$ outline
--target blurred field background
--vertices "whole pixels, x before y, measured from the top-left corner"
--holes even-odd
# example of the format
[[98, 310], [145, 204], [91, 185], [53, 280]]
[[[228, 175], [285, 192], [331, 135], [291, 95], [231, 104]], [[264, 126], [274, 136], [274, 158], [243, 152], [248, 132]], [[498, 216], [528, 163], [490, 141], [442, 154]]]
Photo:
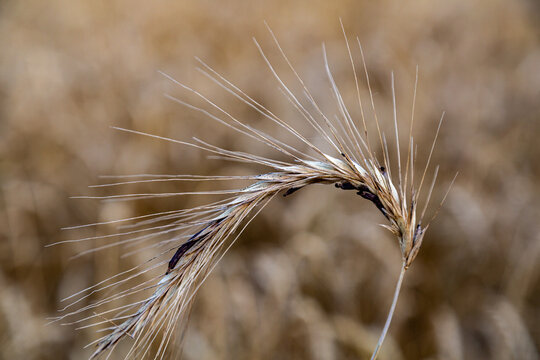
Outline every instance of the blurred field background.
[[[262, 22], [267, 19], [295, 66], [325, 110], [336, 112], [323, 65], [321, 45], [325, 41], [333, 73], [356, 118], [354, 81], [339, 24], [341, 16], [350, 37], [361, 39], [374, 88], [377, 108], [388, 134], [392, 133], [390, 72], [395, 71], [398, 112], [403, 134], [410, 118], [416, 64], [420, 71], [414, 133], [418, 148], [418, 166], [423, 167], [442, 110], [447, 113], [433, 161], [441, 166], [432, 213], [456, 171], [461, 172], [447, 202], [428, 231], [421, 252], [408, 273], [394, 319], [380, 359], [540, 359], [540, 5], [534, 1], [465, 0], [447, 1], [197, 1], [2, 1], [0, 2], [0, 345], [0, 359], [86, 359], [92, 351], [82, 347], [97, 337], [93, 331], [74, 331], [75, 326], [44, 325], [62, 306], [61, 299], [154, 254], [121, 260], [122, 248], [70, 260], [75, 254], [88, 248], [89, 243], [44, 248], [48, 243], [115, 230], [105, 229], [64, 232], [63, 227], [192, 206], [210, 198], [184, 197], [158, 201], [106, 203], [69, 198], [76, 195], [205, 189], [210, 185], [182, 184], [138, 186], [100, 191], [86, 186], [105, 182], [98, 176], [146, 173], [221, 175], [265, 171], [210, 159], [202, 151], [113, 130], [109, 126], [119, 126], [188, 141], [194, 135], [218, 146], [272, 156], [267, 149], [163, 97], [164, 91], [185, 100], [198, 101], [156, 72], [161, 70], [199, 90], [251, 124], [280, 137], [282, 132], [199, 74], [193, 56], [200, 57], [284, 119], [312, 135], [280, 93], [251, 39], [255, 35], [278, 68], [286, 70]], [[387, 313], [401, 262], [396, 240], [377, 224], [385, 221], [372, 205], [351, 193], [317, 185], [284, 199], [278, 199], [259, 215], [201, 288], [187, 329], [183, 359], [367, 359], [372, 351]], [[121, 350], [110, 358], [123, 358]]]

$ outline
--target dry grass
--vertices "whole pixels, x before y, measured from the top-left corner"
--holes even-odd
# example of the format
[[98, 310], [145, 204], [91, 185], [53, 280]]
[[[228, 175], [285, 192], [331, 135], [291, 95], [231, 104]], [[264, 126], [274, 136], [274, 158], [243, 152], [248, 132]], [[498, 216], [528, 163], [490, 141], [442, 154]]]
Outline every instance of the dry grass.
[[[67, 298], [72, 302], [63, 309], [70, 311], [56, 320], [61, 321], [95, 309], [91, 315], [67, 324], [86, 324], [82, 328], [109, 324], [108, 333], [94, 342], [97, 346], [92, 359], [113, 348], [126, 336], [135, 340], [126, 357], [143, 358], [149, 356], [162, 359], [168, 352], [169, 343], [173, 342], [178, 328], [186, 322], [196, 293], [211, 271], [257, 214], [278, 194], [289, 195], [311, 184], [332, 184], [343, 190], [351, 190], [374, 205], [388, 221], [387, 229], [397, 238], [401, 252], [402, 266], [388, 318], [372, 357], [376, 358], [388, 330], [395, 308], [405, 272], [417, 256], [425, 233], [430, 223], [422, 224], [438, 172], [437, 167], [422, 212], [417, 214], [418, 203], [435, 145], [434, 141], [424, 170], [419, 179], [415, 179], [416, 150], [414, 146], [413, 130], [416, 84], [410, 120], [406, 161], [402, 165], [393, 73], [391, 79], [393, 105], [395, 150], [397, 157], [396, 176], [393, 180], [386, 137], [380, 129], [368, 72], [360, 43], [357, 38], [365, 79], [359, 79], [347, 35], [342, 24], [343, 33], [355, 82], [362, 127], [353, 119], [330, 69], [324, 44], [323, 54], [327, 80], [338, 109], [334, 122], [331, 115], [324, 112], [284, 52], [271, 29], [267, 27], [284, 62], [303, 91], [303, 95], [293, 93], [255, 40], [256, 46], [287, 101], [297, 110], [297, 116], [309, 124], [319, 139], [325, 142], [334, 152], [333, 156], [325, 153], [304, 135], [240, 89], [201, 60], [199, 69], [205, 76], [267, 120], [284, 129], [298, 141], [307, 152], [244, 123], [201, 93], [165, 75], [178, 86], [192, 93], [217, 113], [169, 96], [174, 101], [192, 110], [197, 111], [244, 136], [254, 139], [283, 155], [287, 160], [266, 158], [247, 152], [226, 150], [197, 139], [193, 144], [132, 130], [118, 129], [205, 150], [223, 160], [263, 166], [273, 171], [256, 176], [130, 175], [125, 181], [101, 185], [96, 187], [113, 187], [156, 182], [246, 180], [254, 183], [241, 189], [170, 193], [138, 193], [81, 197], [110, 201], [193, 195], [226, 195], [227, 199], [188, 209], [148, 214], [141, 217], [122, 219], [72, 228], [91, 227], [121, 223], [128, 231], [119, 231], [113, 238], [125, 238], [84, 252], [91, 253], [119, 246], [130, 254], [154, 248], [156, 262], [142, 263]], [[113, 294], [79, 310], [70, 310], [82, 300], [106, 290]], [[366, 119], [359, 85], [363, 80], [367, 86], [373, 119]], [[137, 301], [102, 310], [108, 304], [146, 292], [150, 288], [154, 288], [150, 296]], [[378, 147], [383, 159], [378, 158], [367, 128], [366, 122], [374, 122], [377, 130]], [[167, 271], [155, 281], [143, 280], [147, 270], [163, 268], [168, 262]], [[110, 235], [58, 242], [54, 244], [110, 239]], [[124, 283], [137, 278], [140, 284], [123, 289]], [[440, 130], [442, 117], [434, 139]], [[165, 239], [155, 241], [159, 235]]]
[[[538, 133], [538, 25], [534, 3], [522, 2], [465, 1], [409, 4], [390, 1], [373, 3], [350, 2], [271, 3], [233, 4], [219, 12], [212, 3], [177, 3], [151, 7], [115, 2], [112, 8], [78, 2], [48, 4], [8, 2], [2, 4], [0, 35], [6, 46], [0, 56], [1, 111], [0, 134], [1, 228], [0, 357], [13, 359], [88, 358], [93, 349], [81, 350], [86, 343], [97, 340], [94, 330], [73, 332], [74, 326], [42, 326], [47, 316], [55, 316], [60, 299], [143, 262], [158, 251], [140, 243], [126, 248], [109, 248], [68, 261], [69, 257], [120, 239], [91, 240], [45, 249], [46, 244], [78, 237], [99, 237], [116, 232], [116, 224], [59, 233], [60, 227], [202, 206], [211, 199], [206, 195], [141, 199], [137, 201], [107, 202], [68, 199], [100, 174], [185, 173], [227, 177], [268, 172], [262, 165], [208, 160], [202, 151], [110, 130], [111, 125], [184, 140], [194, 135], [218, 146], [281, 161], [291, 161], [283, 154], [204, 118], [201, 113], [184, 108], [160, 96], [164, 91], [191, 103], [200, 101], [155, 73], [158, 68], [192, 86], [249, 125], [308, 152], [299, 140], [196, 72], [189, 56], [198, 55], [296, 129], [324, 153], [343, 160], [307, 123], [303, 123], [276, 87], [249, 38], [260, 38], [273, 65], [279, 63], [280, 52], [272, 50], [262, 22], [267, 19], [325, 114], [339, 113], [325, 75], [319, 43], [326, 42], [332, 71], [353, 119], [360, 120], [355, 83], [337, 19], [342, 16], [349, 33], [361, 36], [382, 129], [393, 140], [393, 110], [390, 71], [394, 70], [399, 132], [406, 147], [417, 63], [420, 69], [415, 115], [415, 142], [418, 146], [418, 164], [425, 165], [441, 109], [447, 111], [432, 163], [441, 165], [441, 181], [433, 188], [433, 197], [441, 200], [456, 169], [461, 173], [436, 221], [431, 225], [421, 251], [407, 275], [393, 322], [379, 358], [404, 359], [537, 358], [540, 341], [538, 322], [538, 206], [539, 202]], [[326, 359], [369, 358], [380, 334], [400, 265], [401, 252], [394, 239], [375, 225], [383, 218], [379, 210], [352, 193], [320, 187], [308, 187], [289, 197], [277, 196], [250, 225], [200, 289], [185, 336], [183, 358], [267, 359], [271, 358]], [[121, 193], [203, 192], [248, 186], [246, 179], [225, 181], [159, 181], [102, 189], [104, 196]], [[384, 159], [368, 99], [365, 108], [369, 131], [381, 163]], [[166, 263], [144, 274], [149, 287], [164, 274]], [[133, 344], [126, 338], [111, 358], [123, 357]], [[100, 298], [95, 293], [76, 305], [84, 308]], [[113, 309], [129, 299], [118, 299], [101, 310]], [[390, 145], [389, 163], [397, 165], [397, 155]], [[164, 234], [146, 241], [147, 245], [167, 239]], [[288, 85], [294, 82], [294, 73], [282, 74]], [[100, 321], [109, 321], [113, 314], [104, 314]], [[303, 89], [293, 86], [291, 91], [300, 95]], [[159, 259], [168, 262], [174, 251]], [[362, 100], [370, 95], [361, 87]]]

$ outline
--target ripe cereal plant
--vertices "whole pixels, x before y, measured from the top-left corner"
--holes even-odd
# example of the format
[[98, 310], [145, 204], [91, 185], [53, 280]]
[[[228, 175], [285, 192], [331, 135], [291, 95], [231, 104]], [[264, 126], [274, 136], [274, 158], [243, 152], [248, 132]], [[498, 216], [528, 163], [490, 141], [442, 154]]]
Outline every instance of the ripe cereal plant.
[[[277, 160], [245, 152], [226, 150], [195, 138], [192, 143], [127, 129], [116, 129], [205, 150], [218, 158], [267, 167], [269, 172], [248, 176], [151, 175], [131, 175], [118, 182], [95, 186], [108, 187], [132, 184], [183, 181], [251, 181], [248, 187], [226, 190], [168, 193], [138, 193], [104, 196], [83, 196], [77, 197], [115, 201], [191, 195], [224, 195], [225, 199], [192, 208], [155, 213], [123, 219], [73, 227], [68, 229], [121, 224], [116, 234], [64, 241], [59, 243], [95, 240], [110, 237], [126, 238], [82, 253], [89, 253], [115, 246], [135, 247], [149, 241], [151, 245], [141, 248], [156, 250], [154, 258], [102, 281], [67, 298], [70, 302], [56, 320], [77, 324], [82, 328], [105, 326], [106, 334], [91, 344], [97, 346], [90, 358], [95, 358], [109, 351], [109, 356], [123, 338], [130, 337], [134, 342], [125, 358], [164, 358], [172, 341], [184, 329], [195, 294], [212, 270], [256, 215], [278, 194], [289, 195], [310, 184], [332, 184], [339, 189], [352, 190], [362, 198], [371, 201], [388, 222], [383, 226], [397, 238], [402, 258], [401, 270], [387, 319], [371, 358], [376, 358], [390, 326], [405, 273], [417, 256], [430, 221], [423, 222], [438, 172], [436, 166], [424, 205], [420, 208], [419, 202], [442, 121], [441, 117], [424, 169], [419, 177], [415, 176], [415, 149], [412, 135], [418, 73], [417, 67], [412, 110], [410, 120], [407, 153], [401, 156], [393, 74], [391, 78], [395, 147], [397, 163], [397, 175], [393, 176], [386, 136], [380, 128], [363, 51], [358, 37], [354, 43], [361, 55], [362, 69], [357, 69], [352, 54], [351, 44], [342, 25], [343, 33], [355, 81], [357, 105], [361, 115], [360, 124], [356, 123], [346, 105], [331, 72], [324, 45], [322, 49], [326, 76], [337, 105], [338, 115], [330, 117], [320, 107], [284, 52], [272, 30], [266, 26], [281, 57], [303, 91], [302, 97], [290, 90], [255, 39], [255, 45], [286, 99], [300, 116], [332, 150], [332, 155], [324, 152], [304, 135], [198, 58], [201, 73], [264, 118], [294, 136], [305, 150], [284, 142], [241, 121], [201, 93], [165, 74], [166, 78], [199, 98], [206, 106], [200, 107], [168, 95], [171, 99], [279, 152], [289, 160]], [[365, 112], [366, 105], [360, 95], [361, 74], [370, 93], [369, 102], [377, 130], [375, 146], [370, 140]], [[98, 293], [108, 293], [104, 298], [81, 308], [73, 310], [79, 304]], [[115, 302], [149, 292], [149, 296], [126, 305], [116, 306]], [[159, 273], [150, 280], [142, 277], [151, 271]], [[89, 311], [91, 315], [71, 320]], [[376, 146], [382, 154], [382, 160], [376, 153]]]

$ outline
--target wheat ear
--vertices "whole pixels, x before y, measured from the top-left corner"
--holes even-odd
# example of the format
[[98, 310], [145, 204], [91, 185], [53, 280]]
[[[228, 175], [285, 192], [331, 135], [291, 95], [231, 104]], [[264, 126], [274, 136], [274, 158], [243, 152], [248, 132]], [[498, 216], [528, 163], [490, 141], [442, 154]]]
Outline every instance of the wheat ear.
[[[392, 177], [386, 138], [380, 129], [362, 48], [357, 40], [376, 125], [379, 144], [384, 159], [380, 162], [369, 139], [359, 87], [359, 79], [347, 37], [343, 30], [355, 80], [362, 125], [359, 130], [346, 106], [331, 72], [324, 47], [323, 51], [326, 73], [337, 107], [337, 116], [332, 121], [321, 109], [283, 51], [272, 31], [268, 28], [282, 58], [295, 77], [304, 93], [302, 99], [294, 94], [278, 74], [257, 42], [255, 44], [284, 95], [305, 122], [329, 145], [335, 156], [325, 153], [298, 131], [248, 95], [201, 60], [199, 71], [262, 116], [292, 134], [308, 151], [302, 151], [242, 122], [199, 92], [165, 75], [179, 86], [195, 95], [206, 105], [199, 107], [169, 96], [173, 100], [194, 110], [244, 135], [259, 141], [284, 155], [288, 160], [276, 160], [248, 153], [223, 149], [197, 139], [190, 143], [127, 129], [120, 130], [198, 148], [224, 159], [265, 166], [270, 169], [267, 173], [250, 176], [203, 176], [143, 175], [128, 177], [122, 181], [99, 186], [116, 186], [133, 183], [171, 181], [243, 180], [253, 182], [245, 188], [221, 191], [173, 193], [148, 193], [84, 197], [111, 200], [133, 200], [146, 198], [204, 194], [225, 195], [226, 199], [195, 208], [147, 215], [88, 226], [128, 222], [117, 235], [126, 239], [91, 250], [96, 251], [119, 245], [135, 247], [150, 241], [148, 248], [161, 249], [149, 263], [137, 266], [70, 297], [71, 303], [62, 310], [68, 312], [57, 319], [64, 319], [152, 289], [152, 295], [140, 301], [100, 312], [72, 322], [79, 324], [89, 321], [84, 327], [109, 324], [108, 333], [93, 343], [97, 346], [92, 359], [114, 348], [122, 338], [131, 337], [135, 341], [126, 357], [142, 358], [153, 352], [155, 358], [165, 358], [166, 350], [179, 324], [184, 324], [196, 292], [214, 267], [251, 220], [277, 194], [289, 195], [302, 188], [312, 184], [333, 184], [342, 190], [351, 190], [374, 205], [388, 221], [383, 226], [396, 236], [402, 254], [402, 268], [386, 323], [372, 357], [376, 358], [390, 324], [405, 273], [418, 254], [427, 227], [422, 222], [437, 174], [437, 169], [423, 210], [418, 216], [418, 201], [435, 144], [435, 140], [418, 187], [414, 187], [414, 156], [412, 135], [413, 108], [405, 170], [402, 172], [397, 116], [394, 93], [394, 118], [398, 173], [396, 186]], [[115, 293], [98, 302], [74, 311], [67, 310], [98, 292], [111, 291], [141, 278], [147, 271], [166, 268], [156, 277]], [[72, 241], [85, 241], [103, 237], [92, 237]], [[394, 92], [394, 78], [392, 73], [392, 89]]]

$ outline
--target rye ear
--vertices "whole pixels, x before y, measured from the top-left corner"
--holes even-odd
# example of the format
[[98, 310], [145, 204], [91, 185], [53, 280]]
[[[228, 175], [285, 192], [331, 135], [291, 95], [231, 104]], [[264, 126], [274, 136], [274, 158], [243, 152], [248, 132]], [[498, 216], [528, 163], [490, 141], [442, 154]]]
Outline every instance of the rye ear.
[[[342, 25], [343, 32], [355, 82], [361, 119], [353, 119], [334, 80], [324, 44], [323, 53], [325, 75], [337, 104], [338, 114], [335, 119], [325, 114], [285, 54], [272, 30], [268, 30], [284, 62], [292, 72], [308, 103], [301, 100], [300, 94], [293, 93], [269, 60], [256, 40], [255, 45], [288, 102], [296, 109], [299, 117], [328, 145], [332, 152], [324, 151], [309, 140], [313, 135], [303, 134], [240, 89], [201, 60], [199, 71], [227, 92], [276, 126], [289, 132], [301, 145], [286, 143], [241, 121], [198, 91], [164, 74], [171, 81], [199, 98], [204, 105], [198, 106], [167, 95], [172, 100], [202, 114], [240, 134], [257, 140], [282, 154], [288, 160], [279, 160], [239, 151], [233, 151], [214, 146], [198, 139], [187, 142], [133, 130], [116, 128], [123, 131], [197, 148], [223, 159], [268, 167], [268, 172], [251, 176], [144, 175], [127, 177], [98, 187], [110, 187], [151, 182], [244, 180], [251, 182], [247, 187], [218, 191], [165, 193], [138, 193], [85, 197], [104, 200], [134, 200], [163, 197], [207, 195], [222, 195], [224, 199], [199, 207], [156, 213], [111, 222], [91, 224], [87, 226], [123, 225], [117, 234], [122, 240], [85, 252], [96, 252], [112, 246], [132, 247], [148, 242], [156, 252], [154, 259], [103, 281], [68, 298], [71, 302], [57, 320], [69, 319], [86, 311], [93, 311], [92, 315], [71, 322], [80, 324], [84, 327], [110, 325], [106, 334], [94, 342], [96, 346], [92, 359], [114, 348], [125, 337], [133, 338], [133, 344], [126, 357], [141, 358], [148, 356], [163, 357], [178, 327], [185, 325], [195, 294], [212, 270], [254, 217], [278, 194], [288, 196], [305, 187], [314, 184], [329, 184], [344, 190], [353, 190], [350, 194], [369, 201], [384, 217], [384, 226], [395, 236], [401, 250], [402, 266], [388, 316], [371, 359], [376, 358], [390, 325], [405, 273], [418, 254], [427, 227], [422, 222], [437, 175], [437, 169], [422, 214], [417, 213], [419, 198], [435, 145], [435, 140], [417, 189], [414, 184], [414, 168], [412, 131], [418, 74], [417, 70], [406, 163], [402, 168], [393, 72], [391, 77], [395, 147], [397, 164], [391, 167], [386, 138], [379, 125], [368, 72], [361, 44], [357, 42], [377, 132], [378, 146], [382, 151], [382, 159], [377, 157], [368, 133], [363, 102], [360, 95], [360, 82], [348, 38]], [[115, 289], [112, 295], [90, 305], [73, 311], [69, 310], [91, 295]], [[145, 291], [150, 294], [141, 301], [115, 307], [115, 302]], [[160, 276], [145, 281], [145, 273], [160, 270]], [[108, 236], [72, 240], [85, 241]], [[442, 117], [434, 139], [438, 137]], [[398, 172], [393, 178], [392, 170]]]

